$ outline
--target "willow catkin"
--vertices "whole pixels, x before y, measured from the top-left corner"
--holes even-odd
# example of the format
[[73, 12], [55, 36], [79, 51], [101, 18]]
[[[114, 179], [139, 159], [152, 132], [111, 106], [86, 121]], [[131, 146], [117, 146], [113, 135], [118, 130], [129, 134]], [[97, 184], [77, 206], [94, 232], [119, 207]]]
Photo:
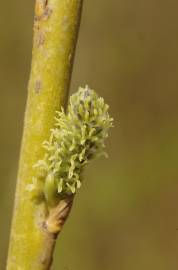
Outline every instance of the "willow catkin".
[[77, 189], [81, 187], [82, 182], [81, 175], [84, 166], [93, 159], [105, 153], [104, 151], [105, 145], [105, 140], [108, 136], [108, 132], [112, 124], [113, 120], [109, 115], [108, 111], [109, 107], [104, 101], [104, 99], [98, 96], [95, 91], [86, 86], [85, 88], [81, 88], [74, 94], [70, 97], [70, 101], [67, 112], [66, 114], [62, 107], [61, 111], [56, 113], [55, 122], [56, 120], [55, 126], [51, 131], [50, 139], [42, 144], [46, 151], [44, 158], [38, 161], [34, 166], [36, 168], [37, 174], [33, 179], [33, 183], [28, 188], [36, 198], [44, 199], [49, 205], [53, 205], [57, 204], [61, 197], [69, 196], [76, 193]]

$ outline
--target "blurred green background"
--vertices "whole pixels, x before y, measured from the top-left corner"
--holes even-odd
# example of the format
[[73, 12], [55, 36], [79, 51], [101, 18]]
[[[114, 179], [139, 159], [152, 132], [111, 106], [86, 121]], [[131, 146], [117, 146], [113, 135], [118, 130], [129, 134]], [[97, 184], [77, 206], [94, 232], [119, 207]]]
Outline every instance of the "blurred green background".
[[[176, 270], [178, 266], [177, 254], [178, 250], [178, 173], [177, 169], [178, 153], [178, 18], [177, 14], [178, 4], [177, 0], [109, 0], [85, 0], [80, 34], [77, 49], [71, 86], [71, 91], [75, 91], [78, 86], [88, 84], [102, 95], [110, 106], [110, 112], [115, 120], [115, 127], [111, 132], [107, 144], [107, 148], [110, 158], [98, 160], [85, 169], [85, 183], [77, 196], [72, 213], [58, 241], [53, 270], [151, 270]], [[0, 82], [1, 86], [0, 103], [0, 118], [1, 122], [0, 143], [0, 164], [1, 182], [0, 211], [0, 270], [5, 269], [9, 233], [22, 128], [27, 91], [26, 90], [30, 67], [32, 38], [33, 13], [34, 1], [17, 1], [2, 1], [0, 13]]]

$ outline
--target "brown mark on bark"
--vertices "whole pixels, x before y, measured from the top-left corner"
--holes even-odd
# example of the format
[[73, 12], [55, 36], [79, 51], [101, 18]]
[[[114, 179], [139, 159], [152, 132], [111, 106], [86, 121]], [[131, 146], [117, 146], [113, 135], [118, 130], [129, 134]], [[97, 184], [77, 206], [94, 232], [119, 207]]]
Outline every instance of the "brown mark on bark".
[[38, 95], [40, 92], [42, 87], [42, 83], [40, 79], [37, 79], [35, 82], [35, 91]]
[[47, 20], [50, 15], [51, 15], [52, 11], [52, 10], [48, 5], [48, 0], [36, 0], [35, 11], [35, 21], [43, 20]]
[[42, 31], [38, 30], [38, 31], [35, 37], [35, 43], [37, 47], [39, 47], [43, 45], [45, 41], [45, 33]]

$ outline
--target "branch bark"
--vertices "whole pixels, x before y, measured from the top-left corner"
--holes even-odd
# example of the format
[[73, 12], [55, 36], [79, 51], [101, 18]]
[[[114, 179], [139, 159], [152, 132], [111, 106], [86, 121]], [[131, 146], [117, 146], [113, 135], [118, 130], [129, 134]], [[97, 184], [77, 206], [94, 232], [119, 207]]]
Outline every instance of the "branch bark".
[[49, 269], [52, 262], [52, 256], [55, 244], [57, 234], [49, 232], [45, 226], [48, 214], [48, 210], [44, 204], [36, 205], [31, 201], [30, 194], [26, 188], [31, 182], [34, 172], [33, 165], [44, 156], [44, 150], [41, 146], [43, 141], [48, 139], [51, 127], [53, 127], [55, 111], [60, 109], [61, 106], [65, 106], [67, 101], [68, 91], [72, 69], [72, 65], [79, 26], [82, 4], [83, 0], [36, 0], [35, 11], [34, 36], [31, 71], [28, 89], [28, 98], [26, 108], [23, 137], [20, 158], [19, 168], [12, 225], [7, 266], [7, 270], [45, 270]]

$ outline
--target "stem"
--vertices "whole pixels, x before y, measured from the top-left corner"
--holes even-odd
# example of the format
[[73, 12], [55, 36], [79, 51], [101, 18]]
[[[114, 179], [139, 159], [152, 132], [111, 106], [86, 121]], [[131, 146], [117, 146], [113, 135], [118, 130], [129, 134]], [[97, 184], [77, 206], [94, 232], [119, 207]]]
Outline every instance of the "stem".
[[28, 89], [28, 97], [26, 109], [23, 137], [21, 151], [14, 210], [7, 266], [7, 270], [45, 270], [50, 268], [55, 242], [56, 234], [48, 231], [44, 225], [47, 218], [48, 212], [47, 208], [45, 204], [35, 205], [30, 197], [30, 193], [26, 188], [31, 182], [34, 172], [33, 165], [44, 156], [44, 150], [41, 145], [44, 140], [48, 139], [50, 132], [50, 128], [53, 127], [55, 111], [66, 104], [72, 68], [73, 59], [79, 26], [82, 3], [82, 0], [36, 0], [34, 30], [34, 37], [33, 52], [31, 72]]

